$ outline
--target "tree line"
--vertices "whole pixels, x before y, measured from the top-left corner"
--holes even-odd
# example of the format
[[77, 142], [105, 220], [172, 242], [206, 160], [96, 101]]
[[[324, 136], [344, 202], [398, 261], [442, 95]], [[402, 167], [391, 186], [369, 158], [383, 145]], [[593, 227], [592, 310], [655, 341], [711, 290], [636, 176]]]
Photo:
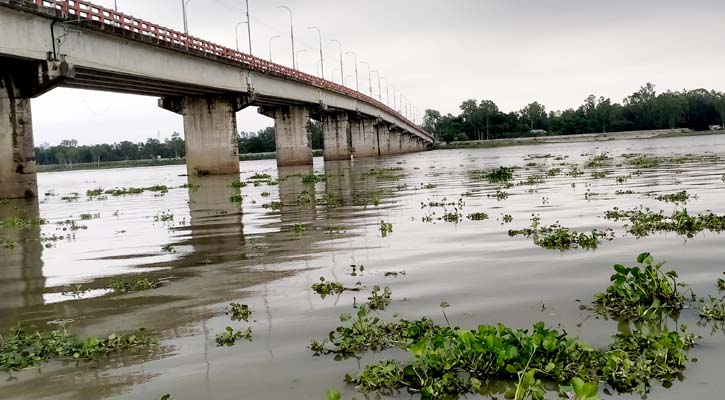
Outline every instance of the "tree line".
[[[166, 159], [185, 158], [185, 141], [181, 134], [173, 133], [171, 137], [163, 140], [150, 138], [143, 142], [123, 141], [111, 144], [79, 145], [77, 140], [71, 139], [61, 141], [59, 145], [52, 146], [46, 143], [35, 147], [36, 164], [41, 165], [63, 164], [71, 166], [78, 163], [96, 163], [114, 161], [147, 160], [159, 158]], [[255, 132], [238, 132], [238, 149], [240, 154], [272, 152], [276, 151], [275, 138], [275, 131], [272, 126]], [[314, 149], [322, 149], [322, 129], [320, 123], [312, 122], [312, 144]]]
[[601, 96], [589, 95], [577, 109], [571, 108], [561, 111], [547, 111], [545, 106], [535, 101], [514, 112], [502, 112], [492, 100], [466, 100], [460, 106], [461, 111], [457, 116], [450, 113], [444, 115], [436, 110], [429, 109], [424, 112], [423, 127], [438, 139], [448, 142], [456, 140], [482, 140], [539, 135], [544, 133], [566, 135], [576, 134], [616, 132], [638, 130], [687, 128], [695, 130], [706, 130], [715, 125], [725, 126], [725, 93], [701, 89], [663, 92], [657, 95], [654, 84], [648, 83], [623, 100], [621, 104]]

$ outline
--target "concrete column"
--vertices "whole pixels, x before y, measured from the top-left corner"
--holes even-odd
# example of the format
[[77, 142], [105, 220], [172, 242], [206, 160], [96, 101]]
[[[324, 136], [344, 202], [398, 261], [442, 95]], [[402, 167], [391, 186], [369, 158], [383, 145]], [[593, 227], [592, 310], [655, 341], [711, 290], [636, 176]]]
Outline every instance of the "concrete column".
[[390, 130], [387, 124], [383, 123], [379, 123], [379, 124], [375, 126], [378, 141], [379, 149], [379, 154], [383, 155], [394, 154], [394, 151], [392, 147], [391, 138], [393, 134]]
[[361, 118], [350, 119], [352, 149], [354, 157], [367, 157], [379, 155], [377, 139], [377, 135], [375, 129], [375, 121], [371, 119]]
[[402, 131], [396, 131], [393, 138], [392, 139], [392, 143], [393, 149], [396, 154], [399, 154], [404, 153], [403, 140], [404, 135]]
[[8, 71], [0, 71], [0, 198], [32, 198], [37, 197], [37, 183], [34, 150], [30, 98], [22, 93], [17, 87], [14, 76]]
[[313, 162], [310, 115], [310, 111], [307, 107], [299, 106], [279, 106], [281, 107], [259, 109], [259, 112], [275, 119], [275, 126], [276, 156], [278, 166], [312, 165]]
[[351, 153], [351, 129], [347, 113], [331, 113], [324, 115], [322, 119], [323, 139], [324, 148], [323, 155], [325, 161], [342, 160], [349, 160]]
[[184, 132], [186, 147], [186, 158], [187, 174], [192, 175], [209, 175], [240, 174], [237, 138], [236, 112], [243, 108], [238, 101], [222, 96], [204, 96], [200, 97], [171, 97], [160, 99], [159, 106], [184, 116]]

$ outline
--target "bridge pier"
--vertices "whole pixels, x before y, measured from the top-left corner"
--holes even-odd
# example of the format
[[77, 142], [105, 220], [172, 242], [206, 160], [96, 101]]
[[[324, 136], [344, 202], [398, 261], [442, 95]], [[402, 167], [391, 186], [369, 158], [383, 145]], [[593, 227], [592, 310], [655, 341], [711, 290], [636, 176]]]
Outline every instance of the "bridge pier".
[[324, 148], [323, 155], [325, 161], [344, 160], [349, 160], [351, 153], [351, 128], [348, 115], [345, 111], [340, 113], [327, 113], [322, 117], [323, 141]]
[[352, 152], [355, 157], [369, 157], [379, 155], [379, 147], [377, 141], [377, 136], [375, 128], [375, 120], [366, 118], [355, 118], [350, 120]]
[[275, 119], [275, 126], [276, 158], [278, 166], [312, 165], [313, 162], [310, 115], [309, 108], [302, 106], [281, 106], [273, 108], [260, 107], [257, 112]]
[[394, 154], [391, 141], [392, 139], [391, 137], [394, 133], [390, 129], [387, 123], [380, 121], [375, 127], [379, 150], [379, 155], [385, 155]]
[[72, 69], [63, 61], [49, 61], [39, 62], [0, 59], [0, 198], [37, 198], [37, 181], [34, 150], [31, 104], [31, 98], [39, 96], [56, 86], [59, 81], [73, 75]]
[[237, 138], [236, 112], [242, 109], [244, 105], [241, 99], [233, 99], [222, 96], [188, 96], [186, 97], [165, 97], [159, 100], [159, 106], [167, 110], [183, 115], [184, 121], [184, 132], [186, 151], [186, 165], [188, 175], [209, 175], [240, 174]]

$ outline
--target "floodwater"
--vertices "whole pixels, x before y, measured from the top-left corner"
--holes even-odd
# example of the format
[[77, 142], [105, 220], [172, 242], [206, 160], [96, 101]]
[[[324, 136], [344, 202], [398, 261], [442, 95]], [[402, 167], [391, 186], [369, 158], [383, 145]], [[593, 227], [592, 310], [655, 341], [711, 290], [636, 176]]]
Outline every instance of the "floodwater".
[[[641, 205], [668, 212], [675, 207], [649, 196], [686, 190], [697, 197], [687, 203], [688, 212], [725, 212], [725, 136], [636, 140], [439, 151], [330, 163], [315, 158], [314, 172], [328, 177], [314, 185], [313, 201], [299, 201], [301, 192], [313, 190], [298, 175], [313, 172], [313, 166], [277, 170], [274, 160], [241, 162], [242, 182], [257, 172], [285, 178], [277, 184], [242, 187], [243, 203], [229, 201], [238, 190], [229, 186], [234, 177], [192, 178], [192, 188], [177, 188], [187, 182], [184, 166], [47, 173], [39, 175], [40, 204], [14, 202], [0, 207], [0, 217], [40, 215], [50, 223], [29, 230], [0, 229], [0, 236], [17, 241], [15, 249], [0, 248], [0, 332], [5, 332], [22, 320], [41, 329], [56, 327], [48, 322], [66, 321], [68, 329], [82, 336], [134, 331], [142, 327], [157, 334], [160, 342], [150, 350], [115, 356], [97, 363], [51, 363], [10, 375], [0, 381], [2, 399], [157, 399], [168, 392], [175, 399], [323, 399], [328, 388], [341, 389], [344, 398], [363, 397], [343, 382], [344, 375], [380, 357], [401, 356], [392, 351], [339, 362], [328, 356], [314, 357], [308, 347], [311, 340], [323, 338], [339, 324], [338, 315], [352, 311], [353, 300], [364, 301], [368, 292], [349, 292], [322, 299], [309, 288], [322, 277], [339, 280], [347, 286], [390, 286], [394, 302], [383, 314], [390, 320], [396, 312], [408, 319], [427, 316], [444, 323], [439, 304], [446, 300], [448, 319], [462, 327], [499, 323], [524, 328], [542, 320], [596, 346], [605, 346], [617, 329], [616, 322], [591, 318], [578, 307], [607, 286], [613, 263], [633, 264], [638, 253], [649, 250], [657, 260], [665, 260], [700, 297], [716, 293], [715, 282], [725, 269], [725, 237], [708, 231], [689, 239], [669, 232], [638, 239], [626, 234], [621, 222], [605, 221], [603, 214], [614, 207], [626, 209]], [[680, 320], [702, 337], [690, 354], [700, 360], [688, 364], [684, 380], [667, 389], [655, 387], [650, 399], [722, 398], [725, 357], [725, 334], [708, 326], [699, 326], [695, 310], [684, 310]], [[472, 177], [471, 171], [518, 165], [516, 182], [562, 162], [582, 165], [592, 155], [607, 152], [615, 158], [608, 177], [594, 180], [588, 168], [582, 177], [554, 176], [535, 186], [512, 186], [507, 200], [496, 200], [496, 185]], [[509, 238], [508, 229], [528, 227], [532, 213], [539, 214], [543, 225], [558, 222], [577, 231], [614, 228], [617, 236], [594, 250], [545, 250], [524, 237]], [[243, 329], [245, 323], [232, 323], [223, 311], [230, 301], [248, 304], [252, 310], [253, 342], [241, 341], [232, 347], [217, 347], [214, 339], [228, 324]], [[619, 164], [623, 153], [714, 155], [718, 157], [647, 169], [620, 184], [614, 180], [638, 170]], [[165, 280], [159, 289], [116, 296], [103, 289], [111, 280], [140, 274]], [[89, 201], [85, 191], [96, 188], [146, 187], [155, 185], [175, 186], [164, 195], [152, 192]], [[455, 202], [466, 203], [458, 210], [465, 218], [457, 224], [435, 219], [443, 215], [443, 207], [421, 206], [421, 202]], [[400, 180], [382, 180], [367, 171], [388, 167], [402, 167]], [[378, 205], [360, 203], [366, 192], [383, 189]], [[342, 199], [342, 207], [323, 205], [326, 192]], [[465, 215], [482, 211], [491, 215], [486, 221], [468, 221]], [[379, 221], [393, 223], [393, 233], [382, 238]], [[71, 232], [62, 222], [71, 219], [86, 227]], [[63, 240], [39, 242], [40, 235], [64, 235]], [[364, 265], [364, 274], [351, 277], [352, 265]], [[562, 156], [563, 161], [528, 156], [535, 154]], [[73, 296], [75, 284], [93, 290]], [[280, 201], [281, 208], [264, 208], [271, 201]], [[304, 224], [305, 231], [296, 235], [293, 225]], [[72, 192], [80, 193], [78, 200], [63, 200]], [[94, 219], [79, 220], [81, 213], [92, 213]], [[618, 190], [633, 190], [636, 194], [616, 195]], [[385, 276], [385, 272], [403, 272], [396, 277]], [[504, 214], [512, 215], [513, 221], [505, 224]], [[171, 212], [173, 221], [159, 220]]]

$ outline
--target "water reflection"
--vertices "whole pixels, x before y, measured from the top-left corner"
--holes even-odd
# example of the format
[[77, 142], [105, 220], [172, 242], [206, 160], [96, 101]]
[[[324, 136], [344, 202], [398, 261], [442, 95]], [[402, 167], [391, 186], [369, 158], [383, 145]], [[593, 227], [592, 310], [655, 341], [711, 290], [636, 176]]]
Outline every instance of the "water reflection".
[[[43, 291], [45, 284], [45, 279], [43, 275], [43, 263], [42, 258], [43, 246], [40, 240], [40, 226], [33, 225], [27, 228], [0, 227], [0, 237], [6, 240], [4, 246], [0, 246], [0, 298], [0, 313], [10, 316], [17, 316], [18, 310], [43, 305]], [[39, 205], [37, 199], [33, 200], [14, 200], [0, 206], [0, 220], [11, 218], [34, 219], [39, 217]]]

